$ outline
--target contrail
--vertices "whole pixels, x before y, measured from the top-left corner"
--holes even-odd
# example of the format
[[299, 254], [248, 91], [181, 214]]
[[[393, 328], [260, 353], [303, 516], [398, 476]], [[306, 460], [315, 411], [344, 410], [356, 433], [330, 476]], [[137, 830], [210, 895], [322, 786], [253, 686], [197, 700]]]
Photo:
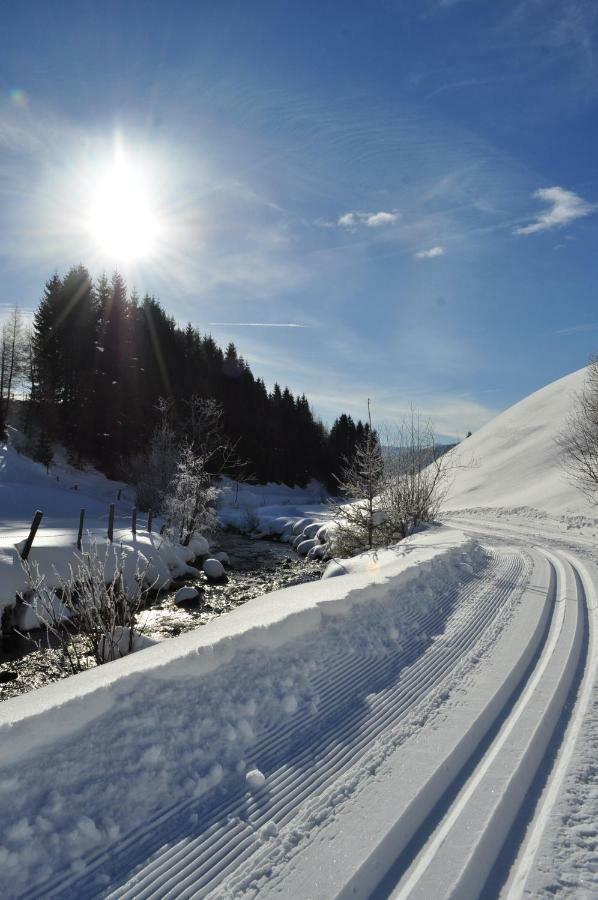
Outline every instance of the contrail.
[[207, 324], [207, 326], [236, 326], [259, 327], [295, 328], [310, 328], [314, 326], [295, 323], [282, 323], [260, 322], [212, 322]]

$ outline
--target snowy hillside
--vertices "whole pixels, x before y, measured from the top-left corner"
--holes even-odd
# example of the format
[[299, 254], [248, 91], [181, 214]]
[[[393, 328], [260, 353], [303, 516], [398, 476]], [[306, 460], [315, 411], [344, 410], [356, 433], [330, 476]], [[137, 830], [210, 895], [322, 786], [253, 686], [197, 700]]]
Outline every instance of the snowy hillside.
[[561, 465], [562, 453], [555, 441], [563, 427], [577, 395], [582, 390], [586, 372], [584, 368], [560, 379], [530, 395], [496, 417], [451, 452], [454, 458], [463, 467], [456, 470], [450, 492], [445, 505], [447, 509], [456, 510], [479, 507], [507, 508], [532, 507], [554, 515], [596, 515], [595, 510], [567, 478]]

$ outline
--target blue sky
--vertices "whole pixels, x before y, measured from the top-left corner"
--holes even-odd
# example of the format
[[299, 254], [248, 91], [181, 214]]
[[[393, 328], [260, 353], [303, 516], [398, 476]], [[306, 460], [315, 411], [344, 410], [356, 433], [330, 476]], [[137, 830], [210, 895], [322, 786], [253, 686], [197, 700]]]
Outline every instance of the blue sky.
[[[583, 365], [598, 343], [598, 153], [598, 6], [591, 0], [508, 0], [498, 3], [470, 0], [269, 2], [33, 2], [4, 0], [0, 43], [0, 304], [34, 308], [47, 275], [82, 261], [96, 273], [119, 266], [131, 286], [154, 293], [178, 320], [193, 322], [223, 343], [233, 339], [256, 373], [307, 394], [316, 412], [329, 422], [342, 409], [363, 417], [370, 396], [377, 420], [395, 422], [411, 403], [433, 419], [438, 434], [457, 437], [538, 387]], [[82, 224], [95, 186], [119, 138], [133, 169], [143, 172], [164, 229], [152, 253], [142, 260], [113, 259]]]

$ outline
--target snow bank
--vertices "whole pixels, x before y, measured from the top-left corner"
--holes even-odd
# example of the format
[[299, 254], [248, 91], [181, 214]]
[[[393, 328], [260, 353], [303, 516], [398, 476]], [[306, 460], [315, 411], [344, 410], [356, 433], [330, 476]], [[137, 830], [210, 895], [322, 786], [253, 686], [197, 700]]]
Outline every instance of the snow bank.
[[496, 417], [450, 452], [450, 457], [462, 467], [455, 470], [453, 482], [445, 504], [446, 510], [461, 510], [474, 507], [507, 508], [531, 507], [555, 515], [595, 515], [595, 510], [567, 477], [562, 465], [563, 452], [556, 441], [575, 403], [576, 397], [583, 389], [586, 372], [584, 368], [554, 382], [522, 400]]
[[[199, 576], [198, 569], [187, 564], [196, 556], [193, 548], [174, 544], [159, 535], [153, 533], [139, 534], [134, 539], [130, 532], [115, 532], [114, 543], [110, 543], [103, 537], [88, 533], [83, 540], [83, 549], [89, 548], [91, 541], [95, 543], [99, 558], [103, 560], [106, 582], [110, 582], [118, 567], [122, 567], [126, 585], [134, 591], [136, 581], [142, 582], [145, 587], [160, 590], [168, 588], [174, 579], [186, 575]], [[62, 580], [69, 580], [78, 567], [79, 554], [72, 533], [66, 533], [52, 529], [39, 530], [27, 563], [35, 576], [39, 573], [47, 590], [59, 587]], [[15, 604], [15, 594], [28, 591], [28, 579], [20, 559], [18, 543], [15, 547], [0, 549], [0, 608]], [[33, 621], [31, 615], [27, 621], [30, 626]], [[196, 546], [203, 546], [201, 537]]]
[[[2, 897], [12, 897], [57, 873], [79, 872], [87, 855], [110, 847], [124, 834], [176, 802], [215, 790], [242, 793], [261, 781], [255, 747], [278, 727], [301, 729], [306, 716], [318, 717], [319, 681], [325, 680], [332, 659], [351, 654], [381, 657], [421, 632], [421, 621], [436, 605], [436, 595], [483, 565], [485, 557], [479, 546], [454, 530], [436, 528], [414, 536], [393, 549], [362, 557], [349, 574], [279, 591], [251, 601], [205, 627], [2, 704], [0, 708], [0, 881]], [[433, 638], [429, 636], [421, 640], [421, 653]]]

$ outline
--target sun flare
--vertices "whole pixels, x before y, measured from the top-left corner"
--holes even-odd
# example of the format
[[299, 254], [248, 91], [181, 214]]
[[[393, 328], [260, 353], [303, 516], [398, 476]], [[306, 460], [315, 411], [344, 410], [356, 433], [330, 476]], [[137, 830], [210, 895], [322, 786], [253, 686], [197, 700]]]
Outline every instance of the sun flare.
[[116, 147], [112, 164], [98, 176], [92, 198], [88, 223], [88, 229], [99, 253], [124, 262], [133, 262], [150, 257], [156, 252], [161, 232], [160, 219], [147, 174], [142, 169], [140, 165], [127, 158], [122, 147]]

